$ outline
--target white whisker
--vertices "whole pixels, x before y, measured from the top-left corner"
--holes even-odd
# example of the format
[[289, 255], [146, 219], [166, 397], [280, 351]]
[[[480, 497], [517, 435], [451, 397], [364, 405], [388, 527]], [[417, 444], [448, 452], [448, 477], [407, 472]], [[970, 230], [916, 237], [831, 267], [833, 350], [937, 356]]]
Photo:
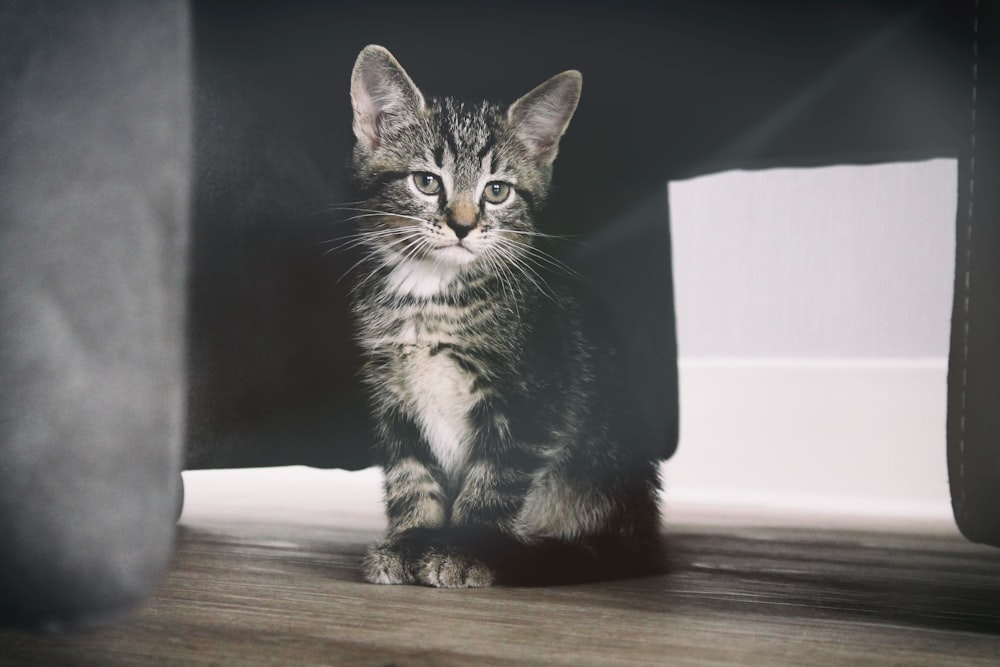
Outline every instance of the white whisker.
[[345, 221], [351, 220], [362, 217], [391, 217], [412, 220], [425, 223], [429, 225], [433, 225], [433, 223], [427, 219], [411, 215], [378, 210], [378, 209], [351, 207], [340, 207], [342, 208], [330, 210], [340, 210], [369, 215], [360, 215], [347, 218]]
[[[379, 262], [371, 272], [362, 279], [356, 283], [355, 288], [358, 288], [368, 283], [380, 270], [389, 266], [392, 264], [392, 257], [383, 257], [382, 261]], [[409, 248], [420, 243], [420, 239], [414, 239], [404, 248], [404, 252]], [[365, 257], [366, 260], [375, 257], [378, 253], [377, 249]]]
[[549, 254], [532, 245], [501, 236], [496, 239], [498, 244], [510, 248], [515, 248], [525, 255], [524, 259], [531, 262], [535, 267], [541, 270], [555, 270], [577, 279], [583, 279], [583, 276], [568, 265]]
[[484, 259], [492, 270], [497, 279], [501, 283], [501, 287], [509, 297], [516, 318], [521, 319], [521, 311], [522, 299], [520, 294], [515, 289], [516, 279], [511, 270], [496, 255], [494, 251], [489, 251], [484, 254]]
[[531, 265], [524, 261], [524, 257], [520, 256], [515, 245], [509, 246], [501, 243], [497, 243], [492, 246], [496, 253], [506, 266], [517, 270], [534, 286], [536, 290], [557, 305], [561, 305], [550, 285]]
[[324, 251], [322, 257], [324, 257], [332, 252], [351, 249], [363, 245], [370, 244], [385, 237], [400, 236], [407, 234], [418, 233], [422, 233], [419, 227], [412, 226], [360, 232], [353, 234], [340, 237], [322, 242], [317, 245], [325, 245], [331, 243], [337, 243], [339, 244]]
[[[403, 252], [417, 244], [423, 242], [422, 233], [418, 232], [407, 234], [400, 238], [378, 247], [374, 247], [338, 278], [337, 283], [341, 281], [356, 268], [361, 265], [376, 257], [387, 249], [397, 252], [393, 247], [398, 245], [403, 244]], [[391, 258], [387, 258], [378, 264], [369, 276], [359, 282], [358, 285], [363, 284], [381, 269], [391, 263]]]
[[331, 243], [346, 242], [362, 239], [372, 239], [395, 234], [408, 228], [405, 227], [401, 228], [393, 228], [378, 230], [367, 230], [344, 235], [318, 243], [317, 245], [326, 245]]
[[557, 235], [545, 233], [534, 230], [525, 230], [503, 229], [504, 233], [511, 234], [535, 237], [554, 240], [581, 245], [585, 245], [587, 244], [573, 236]]

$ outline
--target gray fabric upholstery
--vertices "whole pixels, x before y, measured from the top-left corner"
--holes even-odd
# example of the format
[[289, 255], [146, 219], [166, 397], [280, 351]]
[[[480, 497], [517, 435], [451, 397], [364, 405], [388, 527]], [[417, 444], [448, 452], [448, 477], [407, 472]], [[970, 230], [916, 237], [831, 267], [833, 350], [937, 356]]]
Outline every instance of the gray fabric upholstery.
[[0, 395], [0, 621], [55, 627], [94, 623], [122, 612], [145, 598], [166, 564], [173, 537], [183, 415], [183, 307], [190, 162], [189, 26], [186, 2], [163, 0], [155, 3], [109, 0], [81, 3], [41, 3], [28, 1], [0, 3]]

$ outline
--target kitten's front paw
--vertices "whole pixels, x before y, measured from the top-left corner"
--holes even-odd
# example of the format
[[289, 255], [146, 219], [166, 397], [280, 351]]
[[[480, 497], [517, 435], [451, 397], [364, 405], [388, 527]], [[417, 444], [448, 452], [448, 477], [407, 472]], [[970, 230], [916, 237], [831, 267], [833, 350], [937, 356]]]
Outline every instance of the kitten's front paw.
[[417, 569], [417, 577], [422, 584], [442, 588], [464, 588], [492, 586], [495, 582], [495, 572], [479, 560], [463, 552], [440, 548], [435, 548], [428, 551], [421, 559]]
[[379, 584], [409, 584], [418, 583], [413, 573], [415, 563], [411, 562], [407, 553], [397, 545], [387, 542], [381, 542], [370, 547], [363, 561], [362, 570], [364, 579], [370, 583]]

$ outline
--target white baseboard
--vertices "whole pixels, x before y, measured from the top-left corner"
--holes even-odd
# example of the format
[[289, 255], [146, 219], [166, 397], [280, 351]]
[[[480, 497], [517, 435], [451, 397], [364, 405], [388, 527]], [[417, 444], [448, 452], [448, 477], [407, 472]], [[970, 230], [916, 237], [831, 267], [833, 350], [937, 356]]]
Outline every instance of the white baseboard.
[[947, 362], [943, 359], [823, 359], [690, 359], [679, 362], [681, 434], [678, 452], [664, 467], [667, 514], [758, 517], [786, 523], [889, 522], [952, 525], [947, 475], [945, 440]]

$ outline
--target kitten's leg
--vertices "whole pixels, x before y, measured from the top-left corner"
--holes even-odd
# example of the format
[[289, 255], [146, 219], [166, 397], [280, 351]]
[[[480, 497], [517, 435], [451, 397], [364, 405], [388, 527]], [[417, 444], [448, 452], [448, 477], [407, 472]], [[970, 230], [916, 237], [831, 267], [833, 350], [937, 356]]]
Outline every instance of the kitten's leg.
[[[481, 541], [477, 535], [497, 532], [470, 530], [499, 524], [510, 525], [516, 513], [517, 500], [510, 491], [499, 488], [508, 482], [509, 475], [500, 474], [500, 466], [471, 465], [465, 476], [463, 490], [449, 510], [440, 470], [434, 463], [428, 464], [430, 450], [416, 425], [388, 411], [381, 416], [385, 479], [385, 506], [389, 526], [386, 538], [369, 549], [363, 567], [364, 578], [371, 583], [394, 584], [420, 583], [438, 587], [478, 587], [493, 584], [495, 577], [493, 571], [477, 555]], [[481, 429], [480, 435], [490, 433]]]
[[477, 437], [471, 448], [468, 464], [460, 487], [451, 506], [450, 516], [451, 534], [439, 547], [428, 551], [421, 560], [417, 576], [422, 583], [439, 587], [474, 587], [491, 585], [497, 579], [492, 562], [515, 542], [514, 531], [516, 518], [531, 480], [530, 467], [537, 463], [532, 455], [518, 447], [511, 431], [504, 406], [493, 401], [481, 400], [469, 414]]
[[479, 459], [469, 466], [460, 491], [453, 504], [451, 512], [452, 540], [427, 551], [421, 559], [416, 574], [419, 581], [425, 584], [438, 587], [479, 587], [492, 585], [496, 579], [496, 573], [484, 557], [508, 546], [514, 523], [525, 490], [529, 482], [528, 475], [518, 470], [502, 466], [490, 459]]
[[[644, 576], [661, 573], [666, 569], [667, 558], [660, 530], [660, 516], [658, 498], [658, 474], [654, 462], [615, 470], [615, 461], [606, 457], [599, 467], [592, 464], [597, 457], [582, 462], [571, 457], [562, 464], [547, 468], [535, 477], [516, 521], [516, 532], [524, 541], [553, 540], [566, 545], [579, 545], [586, 548], [575, 555], [568, 552], [579, 566], [578, 575], [581, 579]], [[552, 572], [552, 577], [573, 576], [571, 567], [564, 567], [562, 572]]]
[[445, 497], [444, 490], [431, 469], [414, 457], [406, 457], [401, 460], [386, 465], [384, 471], [385, 476], [384, 493], [389, 537], [397, 535], [414, 528], [435, 528], [443, 526], [446, 522]]
[[503, 532], [509, 533], [513, 531], [515, 520], [532, 479], [528, 473], [509, 464], [505, 465], [491, 458], [480, 458], [469, 465], [461, 488], [452, 505], [451, 520], [453, 525], [495, 528]]
[[491, 458], [504, 450], [509, 434], [504, 416], [486, 401], [480, 400], [470, 413], [469, 417], [477, 437], [469, 452], [469, 461], [460, 488], [451, 506], [450, 519], [452, 530], [442, 543], [424, 554], [417, 570], [417, 578], [424, 584], [439, 587], [480, 587], [492, 585], [496, 578], [494, 571], [482, 558], [482, 546], [476, 543], [480, 528], [493, 529], [515, 515], [510, 509], [504, 510], [510, 499], [498, 488], [504, 476], [501, 467]]
[[573, 541], [585, 536], [605, 532], [610, 518], [617, 513], [620, 503], [612, 489], [554, 466], [536, 476], [516, 520], [516, 533], [527, 538], [551, 538]]
[[430, 469], [413, 457], [408, 457], [385, 465], [385, 481], [384, 488], [386, 512], [389, 526], [386, 538], [370, 548], [364, 562], [363, 569], [365, 579], [371, 583], [388, 584], [417, 583], [415, 571], [423, 552], [407, 538], [407, 533], [416, 529], [441, 527], [445, 523], [444, 491]]
[[383, 417], [382, 423], [386, 425], [382, 440], [387, 461], [383, 466], [385, 475], [384, 492], [388, 529], [386, 538], [370, 548], [363, 564], [363, 577], [371, 583], [388, 584], [418, 583], [415, 572], [426, 547], [420, 539], [411, 539], [411, 533], [443, 526], [446, 520], [445, 493], [433, 470], [420, 460], [413, 450], [419, 446], [419, 434], [413, 425]]

